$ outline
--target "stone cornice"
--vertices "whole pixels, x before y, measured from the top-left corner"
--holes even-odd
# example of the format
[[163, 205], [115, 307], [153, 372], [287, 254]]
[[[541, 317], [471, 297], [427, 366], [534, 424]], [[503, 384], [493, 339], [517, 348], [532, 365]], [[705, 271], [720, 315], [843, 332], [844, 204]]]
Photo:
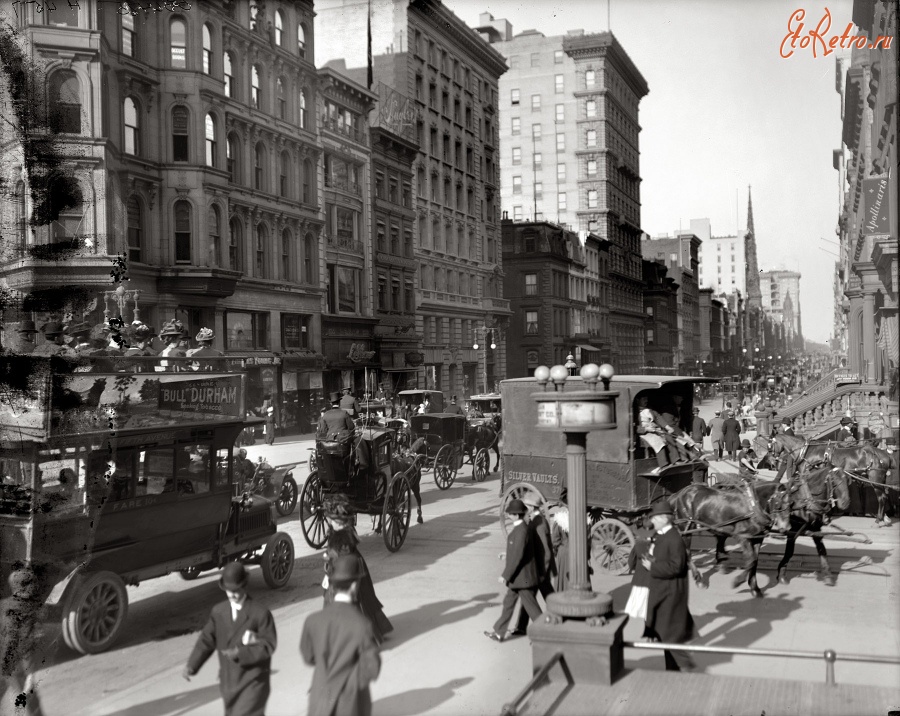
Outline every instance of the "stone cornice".
[[563, 42], [563, 48], [566, 53], [575, 60], [595, 58], [604, 59], [614, 65], [637, 94], [639, 99], [648, 94], [649, 88], [646, 81], [625, 51], [611, 32], [602, 32], [573, 37], [564, 37]]

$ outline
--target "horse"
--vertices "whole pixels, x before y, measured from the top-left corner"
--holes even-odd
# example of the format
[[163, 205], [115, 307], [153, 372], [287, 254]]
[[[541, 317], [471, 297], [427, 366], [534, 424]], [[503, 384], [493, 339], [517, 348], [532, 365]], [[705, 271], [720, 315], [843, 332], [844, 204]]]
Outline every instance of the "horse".
[[689, 566], [695, 582], [699, 587], [705, 587], [699, 570], [694, 563], [690, 552], [692, 526], [697, 525], [700, 531], [708, 531], [716, 536], [716, 566], [725, 558], [725, 541], [729, 536], [739, 540], [744, 556], [744, 570], [733, 579], [734, 588], [740, 585], [746, 575], [747, 582], [754, 596], [761, 597], [762, 593], [757, 584], [756, 575], [760, 548], [764, 538], [770, 530], [787, 531], [789, 524], [786, 506], [773, 495], [769, 495], [764, 499], [757, 495], [758, 489], [751, 480], [743, 480], [741, 485], [734, 488], [719, 488], [695, 483], [684, 488], [668, 499], [675, 513], [676, 523], [680, 522], [689, 557]]
[[424, 438], [418, 438], [411, 446], [398, 448], [392, 455], [391, 464], [392, 475], [402, 472], [406, 473], [412, 491], [417, 503], [417, 523], [422, 525], [423, 521], [420, 488], [422, 473], [421, 465], [422, 449], [425, 443]]
[[[827, 466], [801, 473], [790, 485], [791, 493], [782, 497], [790, 505], [789, 528], [786, 532], [787, 541], [784, 554], [778, 566], [776, 574], [777, 584], [787, 584], [786, 567], [793, 555], [796, 539], [808, 532], [816, 533], [830, 521], [829, 516], [833, 507], [844, 512], [850, 504], [849, 483], [846, 473], [842, 468]], [[818, 534], [811, 534], [827, 586], [834, 586], [835, 578], [830, 569], [823, 540]], [[784, 492], [784, 486], [776, 482], [769, 482], [756, 487], [760, 500], [778, 500], [778, 494]]]
[[[500, 460], [499, 440], [502, 432], [502, 420], [499, 415], [495, 415], [484, 423], [479, 425], [468, 425], [465, 437], [465, 451], [470, 463], [474, 463], [474, 454], [483, 449], [493, 450], [496, 457], [495, 471], [499, 470]], [[491, 474], [490, 459], [488, 459], [487, 474]]]
[[868, 481], [872, 484], [878, 504], [875, 524], [879, 527], [891, 525], [891, 519], [885, 515], [887, 497], [886, 477], [893, 464], [892, 454], [868, 444], [841, 444], [832, 442], [812, 443], [801, 437], [779, 434], [769, 441], [769, 452], [776, 458], [786, 459], [789, 473], [797, 462], [804, 462], [811, 466], [826, 463], [841, 468], [854, 477], [860, 477], [860, 473], [865, 473]]

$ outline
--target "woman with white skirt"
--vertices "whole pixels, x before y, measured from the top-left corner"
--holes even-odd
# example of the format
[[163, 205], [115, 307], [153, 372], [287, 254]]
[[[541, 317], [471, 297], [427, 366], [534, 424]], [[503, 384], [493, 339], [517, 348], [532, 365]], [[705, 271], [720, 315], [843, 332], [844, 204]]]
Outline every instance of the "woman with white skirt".
[[629, 557], [629, 565], [633, 573], [632, 587], [630, 595], [624, 610], [631, 618], [646, 621], [649, 595], [649, 573], [642, 563], [642, 558], [647, 557], [650, 551], [654, 531], [642, 529], [635, 534], [635, 545]]

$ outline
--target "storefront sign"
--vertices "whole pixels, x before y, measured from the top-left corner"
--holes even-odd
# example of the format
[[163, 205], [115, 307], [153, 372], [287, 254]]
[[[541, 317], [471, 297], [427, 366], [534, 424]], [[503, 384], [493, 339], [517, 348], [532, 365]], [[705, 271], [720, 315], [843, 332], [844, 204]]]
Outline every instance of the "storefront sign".
[[158, 409], [208, 415], [218, 415], [239, 416], [241, 405], [241, 385], [240, 376], [219, 376], [214, 378], [167, 382], [161, 384], [159, 388]]
[[414, 367], [418, 367], [424, 363], [424, 354], [420, 352], [407, 352], [405, 355], [406, 364]]
[[368, 362], [374, 359], [375, 351], [370, 351], [364, 350], [366, 346], [362, 343], [353, 343], [347, 356], [353, 363]]
[[281, 364], [281, 358], [277, 356], [257, 356], [255, 357], [249, 357], [244, 359], [245, 365], [248, 366], [269, 366]]

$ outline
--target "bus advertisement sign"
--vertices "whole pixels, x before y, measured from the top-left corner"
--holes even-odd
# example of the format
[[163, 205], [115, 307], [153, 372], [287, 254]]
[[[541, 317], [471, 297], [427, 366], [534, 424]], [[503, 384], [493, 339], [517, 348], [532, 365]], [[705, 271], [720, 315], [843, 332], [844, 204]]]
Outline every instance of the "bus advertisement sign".
[[196, 379], [181, 380], [175, 379], [161, 382], [158, 395], [158, 409], [189, 414], [240, 417], [242, 413], [241, 408], [241, 375], [227, 375]]

